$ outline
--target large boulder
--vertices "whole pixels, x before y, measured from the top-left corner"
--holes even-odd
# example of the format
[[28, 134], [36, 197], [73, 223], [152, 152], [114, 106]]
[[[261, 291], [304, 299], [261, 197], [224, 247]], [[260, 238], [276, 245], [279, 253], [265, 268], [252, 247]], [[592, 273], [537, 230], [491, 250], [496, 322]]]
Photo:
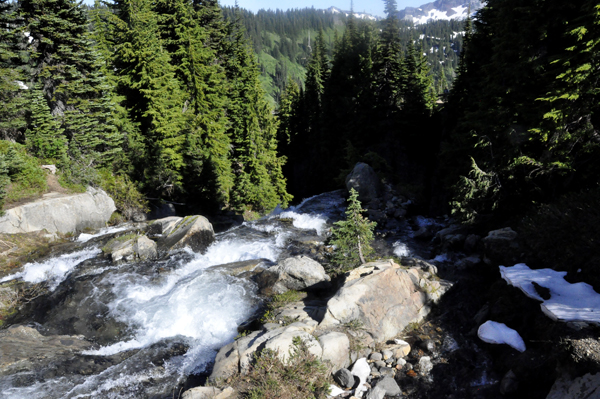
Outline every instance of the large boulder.
[[178, 217], [170, 217], [163, 219], [155, 220], [150, 227], [149, 234], [159, 234], [163, 235], [157, 241], [159, 251], [166, 251], [184, 248], [187, 246], [196, 252], [202, 252], [214, 241], [215, 237], [213, 228], [208, 219], [200, 215], [192, 215], [184, 218]]
[[318, 358], [322, 357], [323, 351], [318, 341], [308, 331], [314, 330], [314, 326], [309, 323], [297, 322], [287, 326], [272, 328], [268, 325], [262, 330], [254, 332], [231, 343], [221, 348], [217, 354], [212, 372], [208, 381], [215, 381], [228, 378], [238, 373], [246, 374], [250, 371], [250, 367], [253, 362], [255, 354], [265, 349], [269, 349], [277, 352], [281, 360], [285, 363], [289, 358], [290, 353], [293, 349], [293, 341], [297, 337], [306, 342], [309, 352]]
[[308, 257], [301, 255], [285, 259], [278, 264], [263, 271], [256, 279], [261, 293], [266, 295], [275, 294], [280, 294], [289, 290], [317, 290], [329, 287], [330, 278], [326, 273], [322, 265]]
[[319, 336], [318, 340], [323, 350], [322, 356], [322, 360], [329, 362], [333, 370], [336, 370], [350, 366], [350, 343], [346, 334], [339, 332], [331, 332], [326, 334]]
[[373, 168], [366, 164], [359, 162], [355, 166], [351, 173], [346, 178], [345, 182], [347, 190], [350, 191], [353, 187], [358, 193], [358, 199], [363, 203], [368, 203], [376, 199], [382, 191], [382, 185], [380, 180]]
[[589, 373], [577, 378], [572, 379], [567, 376], [564, 376], [556, 380], [546, 399], [575, 399], [600, 398], [600, 373], [594, 374]]
[[490, 231], [486, 237], [482, 239], [485, 253], [484, 261], [488, 264], [498, 265], [501, 264], [514, 264], [518, 262], [520, 254], [518, 241], [517, 240], [518, 234], [509, 227], [498, 229], [499, 230]]
[[418, 267], [404, 269], [390, 260], [368, 263], [354, 270], [347, 275], [345, 283], [332, 298], [328, 301], [325, 315], [318, 328], [325, 329], [357, 320], [361, 322], [366, 332], [372, 336], [375, 341], [383, 342], [395, 337], [410, 323], [419, 322], [429, 312], [431, 304], [439, 299], [450, 287], [452, 283], [437, 279], [431, 279], [432, 275]]
[[114, 202], [103, 190], [88, 187], [86, 193], [62, 196], [53, 193], [46, 195], [40, 200], [7, 210], [4, 216], [0, 218], [0, 233], [13, 234], [25, 233], [42, 230], [46, 230], [51, 233], [64, 233], [79, 232], [89, 229], [96, 229], [105, 227], [112, 214], [116, 209]]
[[108, 242], [102, 249], [105, 254], [110, 256], [111, 259], [114, 263], [151, 260], [158, 258], [157, 247], [157, 243], [145, 236], [136, 236], [132, 237], [126, 236], [116, 238]]

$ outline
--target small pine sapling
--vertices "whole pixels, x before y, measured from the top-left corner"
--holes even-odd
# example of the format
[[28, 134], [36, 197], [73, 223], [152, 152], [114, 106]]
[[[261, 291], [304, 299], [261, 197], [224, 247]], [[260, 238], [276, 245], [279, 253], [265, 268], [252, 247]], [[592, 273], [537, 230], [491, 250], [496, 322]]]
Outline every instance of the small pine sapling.
[[371, 246], [373, 239], [373, 233], [376, 223], [370, 221], [362, 215], [364, 212], [358, 199], [358, 193], [352, 187], [346, 211], [346, 220], [336, 222], [332, 230], [332, 234], [330, 244], [335, 246], [332, 258], [332, 262], [344, 269], [349, 269], [357, 266], [366, 263], [365, 258], [374, 252]]

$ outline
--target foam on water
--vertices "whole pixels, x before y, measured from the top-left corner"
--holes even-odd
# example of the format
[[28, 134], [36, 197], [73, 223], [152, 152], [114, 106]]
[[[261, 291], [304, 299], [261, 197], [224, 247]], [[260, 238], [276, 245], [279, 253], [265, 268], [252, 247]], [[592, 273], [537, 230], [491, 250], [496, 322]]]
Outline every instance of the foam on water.
[[253, 312], [258, 303], [254, 284], [246, 280], [222, 274], [214, 269], [207, 270], [210, 266], [252, 259], [263, 258], [276, 261], [281, 250], [277, 245], [278, 236], [249, 242], [242, 239], [226, 239], [213, 243], [204, 255], [196, 255], [193, 260], [180, 265], [176, 270], [160, 279], [131, 273], [111, 275], [106, 282], [112, 289], [117, 299], [108, 305], [112, 317], [129, 325], [134, 331], [132, 339], [84, 353], [94, 355], [110, 355], [127, 350], [146, 347], [166, 338], [178, 336], [186, 337], [190, 346], [184, 361], [179, 367], [179, 374], [188, 374], [203, 367], [214, 358], [214, 351], [233, 339], [237, 333], [237, 326]]
[[62, 255], [56, 258], [52, 258], [42, 262], [34, 262], [25, 264], [23, 271], [1, 278], [0, 282], [8, 281], [20, 278], [24, 281], [32, 283], [38, 283], [48, 281], [50, 290], [53, 291], [61, 282], [65, 280], [69, 273], [80, 263], [87, 259], [92, 258], [101, 252], [99, 248], [92, 248], [79, 251], [72, 253]]
[[393, 244], [394, 249], [393, 251], [396, 256], [401, 257], [406, 257], [411, 256], [411, 252], [407, 245], [400, 241], [398, 241]]
[[301, 229], [311, 230], [312, 229], [316, 230], [318, 235], [322, 235], [325, 231], [326, 227], [327, 218], [321, 215], [302, 214], [292, 211], [285, 211], [278, 216], [281, 218], [288, 218], [293, 219], [293, 223], [294, 227]]

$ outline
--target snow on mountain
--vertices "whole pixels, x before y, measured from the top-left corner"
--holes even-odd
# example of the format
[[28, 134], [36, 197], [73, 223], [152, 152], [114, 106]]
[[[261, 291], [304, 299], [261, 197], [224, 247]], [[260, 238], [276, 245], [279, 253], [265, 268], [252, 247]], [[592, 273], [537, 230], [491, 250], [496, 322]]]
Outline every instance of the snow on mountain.
[[[366, 19], [376, 21], [383, 19], [381, 18], [367, 13], [363, 13], [354, 11], [353, 14], [355, 18], [360, 19]], [[326, 11], [333, 13], [333, 14], [342, 13], [348, 16], [350, 15], [350, 11], [345, 11], [338, 8], [331, 6], [333, 7], [329, 7]]]
[[479, 0], [437, 0], [437, 1], [425, 4], [417, 8], [413, 7], [408, 7], [403, 10], [399, 11], [399, 18], [411, 21], [416, 25], [423, 24], [429, 21], [458, 19], [462, 20], [466, 18], [469, 11], [470, 6], [471, 16], [478, 10], [483, 7], [483, 1]]

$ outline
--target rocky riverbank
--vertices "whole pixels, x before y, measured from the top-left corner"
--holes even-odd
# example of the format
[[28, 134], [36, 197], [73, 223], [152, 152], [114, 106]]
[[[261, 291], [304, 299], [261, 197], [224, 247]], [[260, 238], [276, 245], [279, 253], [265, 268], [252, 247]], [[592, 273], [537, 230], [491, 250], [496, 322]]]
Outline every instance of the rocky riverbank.
[[[369, 214], [380, 221], [374, 245], [379, 259], [344, 274], [335, 273], [328, 263], [327, 229], [343, 215], [344, 192], [325, 193], [294, 207], [216, 234], [204, 216], [172, 217], [87, 233], [52, 248], [37, 261], [12, 270], [0, 280], [2, 298], [13, 300], [13, 310], [5, 313], [6, 328], [1, 331], [0, 398], [92, 398], [167, 398], [246, 397], [254, 380], [266, 377], [255, 369], [276, 362], [278, 372], [285, 373], [293, 355], [312, 365], [302, 378], [324, 396], [323, 384], [339, 387], [338, 397], [389, 398], [593, 398], [600, 362], [598, 327], [591, 323], [553, 321], [543, 313], [538, 302], [500, 278], [499, 265], [513, 265], [524, 256], [518, 232], [506, 227], [481, 234], [450, 223], [448, 219], [430, 219], [412, 214], [411, 200], [396, 193], [391, 187], [375, 180], [373, 190], [361, 190], [369, 195]], [[488, 320], [505, 324], [519, 333], [526, 348], [523, 353], [506, 344], [489, 344], [478, 337], [478, 328]], [[355, 188], [370, 184], [368, 179], [354, 177], [347, 182]], [[306, 345], [304, 353], [295, 356], [300, 345]], [[255, 364], [262, 354], [275, 354]], [[200, 387], [209, 380], [211, 387]]]

